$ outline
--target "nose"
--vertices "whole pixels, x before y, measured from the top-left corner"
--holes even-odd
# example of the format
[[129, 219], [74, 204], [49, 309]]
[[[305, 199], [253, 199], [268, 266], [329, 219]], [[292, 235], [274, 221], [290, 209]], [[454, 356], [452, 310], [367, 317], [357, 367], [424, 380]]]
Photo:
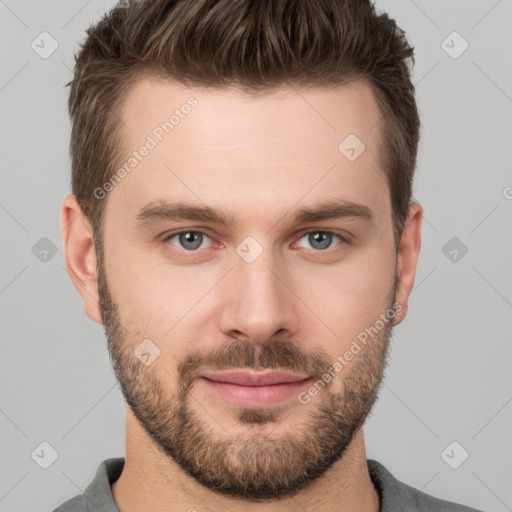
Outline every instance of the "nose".
[[296, 335], [298, 325], [298, 299], [293, 292], [293, 286], [289, 273], [283, 271], [283, 266], [277, 267], [273, 259], [264, 252], [255, 262], [248, 263], [241, 258], [235, 260], [234, 267], [228, 275], [229, 279], [224, 283], [222, 306], [219, 322], [219, 326], [225, 336], [237, 339], [247, 339], [256, 344], [265, 344], [274, 337], [285, 338]]

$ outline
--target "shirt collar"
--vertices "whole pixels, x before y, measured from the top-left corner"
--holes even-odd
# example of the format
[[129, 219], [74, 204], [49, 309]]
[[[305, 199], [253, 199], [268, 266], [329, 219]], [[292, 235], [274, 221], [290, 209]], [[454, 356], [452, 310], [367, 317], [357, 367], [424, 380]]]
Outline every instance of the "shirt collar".
[[[94, 512], [100, 509], [105, 512], [119, 512], [112, 495], [111, 486], [120, 476], [124, 467], [125, 461], [124, 457], [106, 459], [100, 464], [93, 480], [86, 489], [84, 493], [87, 500], [88, 512]], [[411, 502], [415, 497], [408, 491], [413, 489], [400, 482], [380, 463], [371, 459], [367, 459], [367, 465], [371, 480], [380, 497], [380, 512], [394, 512], [399, 505], [404, 510], [411, 506]], [[101, 503], [101, 508], [97, 505]]]

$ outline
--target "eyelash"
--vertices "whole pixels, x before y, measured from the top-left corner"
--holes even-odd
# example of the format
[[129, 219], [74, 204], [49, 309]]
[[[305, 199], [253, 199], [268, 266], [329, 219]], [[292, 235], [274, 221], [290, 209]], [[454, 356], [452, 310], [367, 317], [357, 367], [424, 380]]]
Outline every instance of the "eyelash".
[[[310, 234], [315, 233], [325, 233], [330, 234], [340, 239], [341, 243], [332, 247], [322, 250], [310, 249], [310, 250], [319, 254], [325, 253], [335, 249], [340, 246], [349, 244], [348, 238], [343, 236], [338, 233], [332, 231], [319, 229], [315, 229], [302, 233], [298, 239], [299, 240]], [[213, 240], [213, 238], [205, 231], [198, 229], [185, 229], [187, 230], [182, 230], [168, 234], [164, 237], [163, 242], [169, 242], [172, 238], [184, 233], [198, 233], [204, 235], [209, 238]], [[178, 251], [192, 256], [206, 249], [199, 249], [191, 250], [181, 249], [174, 247]]]

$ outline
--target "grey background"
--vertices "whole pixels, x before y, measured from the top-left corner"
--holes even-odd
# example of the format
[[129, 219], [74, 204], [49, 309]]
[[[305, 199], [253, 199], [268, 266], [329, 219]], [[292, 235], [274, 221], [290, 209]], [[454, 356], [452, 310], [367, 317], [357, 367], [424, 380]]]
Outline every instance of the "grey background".
[[[417, 51], [414, 78], [423, 126], [414, 196], [424, 207], [423, 241], [415, 288], [411, 296], [408, 319], [395, 329], [390, 363], [378, 403], [366, 425], [367, 455], [385, 464], [397, 478], [438, 497], [496, 512], [512, 510], [512, 371], [512, 336], [510, 326], [512, 307], [512, 187], [512, 92], [512, 0], [479, 0], [383, 0], [376, 3], [398, 21]], [[59, 224], [60, 204], [69, 189], [70, 169], [68, 150], [70, 127], [66, 104], [74, 54], [87, 26], [115, 3], [103, 0], [0, 1], [1, 66], [0, 85], [2, 159], [1, 164], [0, 219], [2, 242], [0, 280], [0, 305], [2, 328], [0, 367], [0, 438], [1, 448], [0, 511], [49, 510], [84, 490], [104, 458], [124, 455], [124, 404], [109, 364], [102, 327], [87, 319], [79, 296], [66, 273]], [[458, 469], [452, 469], [440, 455], [455, 440], [470, 456]], [[30, 45], [46, 30], [60, 45], [48, 59], [41, 58]], [[58, 459], [44, 470], [30, 456], [46, 440], [58, 453]], [[460, 51], [462, 41], [449, 35], [457, 30], [470, 46], [457, 59], [447, 54], [442, 44], [452, 46], [451, 53]], [[461, 460], [461, 447], [449, 452], [451, 462]], [[50, 242], [55, 246], [56, 255], [40, 253]], [[462, 243], [468, 251], [462, 256]]]

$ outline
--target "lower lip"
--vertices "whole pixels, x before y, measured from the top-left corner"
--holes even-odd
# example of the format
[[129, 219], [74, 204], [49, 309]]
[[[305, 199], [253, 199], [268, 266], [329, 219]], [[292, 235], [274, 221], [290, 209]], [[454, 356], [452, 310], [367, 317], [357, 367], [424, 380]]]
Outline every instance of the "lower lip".
[[260, 407], [274, 405], [298, 395], [302, 389], [310, 385], [313, 379], [309, 378], [301, 381], [291, 382], [260, 386], [248, 386], [238, 385], [231, 383], [215, 381], [201, 377], [200, 379], [212, 390], [232, 403], [248, 407]]

